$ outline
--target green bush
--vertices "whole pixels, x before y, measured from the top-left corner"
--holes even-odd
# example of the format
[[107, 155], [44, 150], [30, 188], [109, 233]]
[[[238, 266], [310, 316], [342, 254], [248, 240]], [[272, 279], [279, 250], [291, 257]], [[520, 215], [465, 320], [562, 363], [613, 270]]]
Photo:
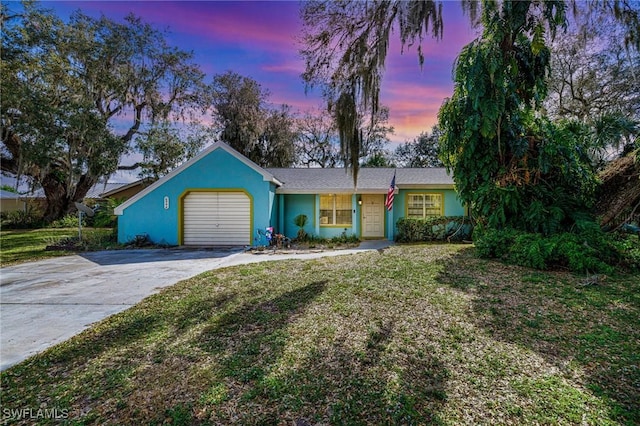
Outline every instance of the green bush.
[[[70, 214], [63, 217], [52, 222], [47, 226], [50, 228], [69, 228], [78, 227], [78, 213]], [[85, 214], [82, 217], [82, 225], [83, 227], [87, 226]]]
[[360, 240], [359, 240], [357, 236], [353, 235], [347, 235], [346, 233], [342, 233], [340, 236], [336, 236], [329, 239], [329, 243], [336, 244], [352, 244], [359, 243]]
[[24, 211], [16, 211], [5, 213], [2, 222], [2, 227], [8, 229], [24, 229], [39, 228], [43, 226], [42, 216], [40, 212], [30, 204], [27, 205]]
[[[558, 268], [566, 268], [577, 273], [611, 273], [615, 266], [625, 263], [620, 244], [616, 245], [613, 237], [603, 233], [595, 222], [587, 223], [578, 223], [574, 231], [555, 234], [548, 236], [538, 233], [527, 233], [509, 228], [498, 230], [492, 229], [478, 234], [475, 242], [477, 253], [480, 257], [489, 258], [496, 258], [518, 265], [537, 269]], [[633, 265], [632, 259], [628, 264]]]
[[473, 226], [465, 217], [449, 217], [441, 216], [439, 217], [431, 217], [424, 219], [400, 218], [396, 224], [398, 231], [396, 235], [396, 241], [402, 242], [441, 241], [447, 240], [454, 241], [470, 240], [473, 230]]
[[110, 198], [98, 204], [95, 216], [93, 218], [93, 227], [104, 227], [117, 228], [117, 217], [114, 213], [114, 209], [125, 201], [125, 198], [114, 199]]
[[479, 228], [473, 235], [473, 239], [475, 244], [476, 250], [479, 256], [485, 258], [495, 258], [504, 259], [507, 255], [508, 249], [514, 242], [518, 232], [511, 228], [506, 228], [502, 230], [490, 229], [485, 230]]
[[640, 271], [640, 235], [637, 236], [629, 234], [619, 233], [615, 235], [614, 244], [621, 255], [621, 263], [631, 270]]

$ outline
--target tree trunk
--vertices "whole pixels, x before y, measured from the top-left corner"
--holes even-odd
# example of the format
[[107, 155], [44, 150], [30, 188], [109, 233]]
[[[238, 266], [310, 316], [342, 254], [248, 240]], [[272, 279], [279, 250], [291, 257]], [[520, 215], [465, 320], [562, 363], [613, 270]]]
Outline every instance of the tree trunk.
[[92, 186], [96, 183], [96, 179], [83, 174], [75, 188], [71, 187], [67, 188], [65, 184], [61, 182], [52, 174], [47, 174], [41, 183], [46, 199], [46, 207], [43, 219], [47, 224], [63, 217], [71, 211], [75, 209], [74, 202], [81, 202], [84, 198]]
[[623, 216], [631, 212], [632, 208], [640, 203], [640, 165], [631, 154], [627, 156], [617, 159], [610, 163], [601, 175], [602, 183], [599, 191], [598, 202], [596, 208], [598, 214], [601, 215], [601, 224], [603, 227], [608, 226], [615, 226], [629, 219]]

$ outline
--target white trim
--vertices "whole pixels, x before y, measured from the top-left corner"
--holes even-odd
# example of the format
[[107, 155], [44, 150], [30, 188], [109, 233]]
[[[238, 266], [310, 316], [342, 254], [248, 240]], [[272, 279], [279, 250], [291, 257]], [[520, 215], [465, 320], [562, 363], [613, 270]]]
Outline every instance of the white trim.
[[114, 214], [119, 216], [122, 215], [125, 209], [165, 183], [195, 163], [199, 161], [217, 149], [222, 149], [233, 156], [240, 161], [263, 176], [263, 180], [269, 182], [273, 183], [279, 187], [283, 184], [270, 173], [225, 143], [223, 142], [216, 142], [188, 161], [184, 163], [172, 171], [114, 209]]

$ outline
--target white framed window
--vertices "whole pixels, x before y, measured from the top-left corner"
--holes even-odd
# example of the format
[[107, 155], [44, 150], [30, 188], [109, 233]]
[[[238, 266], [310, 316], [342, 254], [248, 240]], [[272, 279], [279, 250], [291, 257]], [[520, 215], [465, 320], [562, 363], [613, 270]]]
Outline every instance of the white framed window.
[[444, 214], [443, 203], [443, 194], [433, 193], [428, 194], [407, 194], [406, 200], [407, 204], [407, 218], [423, 218], [435, 216], [441, 216]]
[[349, 194], [320, 194], [320, 226], [332, 226], [352, 225], [352, 196]]

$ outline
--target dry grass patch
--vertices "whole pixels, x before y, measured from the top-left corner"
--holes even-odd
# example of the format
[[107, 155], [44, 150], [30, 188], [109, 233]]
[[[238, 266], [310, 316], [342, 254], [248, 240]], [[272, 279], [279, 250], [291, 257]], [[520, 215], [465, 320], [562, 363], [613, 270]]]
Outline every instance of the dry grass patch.
[[452, 245], [396, 246], [385, 251], [307, 261], [268, 262], [213, 271], [170, 287], [129, 310], [108, 319], [75, 338], [2, 373], [2, 404], [8, 408], [55, 407], [67, 410], [74, 424], [350, 424], [632, 424], [640, 422], [639, 358], [640, 281], [638, 275], [610, 277], [598, 286], [580, 286], [582, 278], [563, 273], [544, 273], [473, 258], [472, 248]]

